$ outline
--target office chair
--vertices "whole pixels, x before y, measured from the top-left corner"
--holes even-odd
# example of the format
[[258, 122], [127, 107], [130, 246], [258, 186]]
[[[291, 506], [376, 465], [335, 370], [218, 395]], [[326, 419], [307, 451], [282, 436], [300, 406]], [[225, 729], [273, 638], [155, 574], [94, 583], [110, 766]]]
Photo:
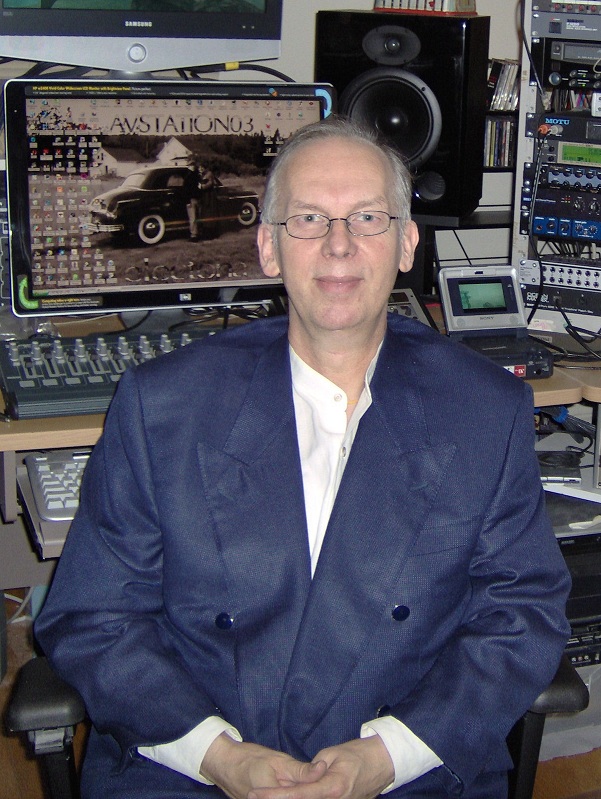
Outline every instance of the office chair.
[[[11, 733], [26, 732], [34, 753], [40, 758], [48, 789], [48, 799], [79, 799], [79, 790], [74, 761], [72, 743], [74, 727], [85, 718], [85, 708], [79, 694], [55, 675], [44, 657], [37, 657], [27, 662], [19, 672], [6, 714], [6, 726]], [[531, 799], [546, 715], [553, 713], [576, 713], [586, 708], [589, 700], [588, 690], [568, 658], [564, 655], [554, 680], [516, 724], [506, 740], [514, 763], [514, 768], [509, 776], [509, 799]]]

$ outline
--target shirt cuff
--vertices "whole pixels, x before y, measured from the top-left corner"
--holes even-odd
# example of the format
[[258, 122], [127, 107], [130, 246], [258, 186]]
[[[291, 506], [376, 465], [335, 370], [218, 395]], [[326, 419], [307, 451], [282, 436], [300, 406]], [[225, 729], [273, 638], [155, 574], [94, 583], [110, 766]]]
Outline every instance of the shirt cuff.
[[381, 792], [387, 793], [421, 776], [430, 770], [444, 764], [436, 754], [404, 724], [393, 716], [384, 716], [362, 724], [360, 737], [365, 738], [378, 734], [387, 749], [393, 763], [395, 774], [394, 781]]
[[235, 740], [242, 741], [242, 737], [237, 729], [220, 717], [212, 716], [207, 718], [185, 735], [177, 740], [164, 744], [152, 746], [138, 746], [138, 752], [143, 756], [191, 778], [196, 781], [208, 785], [214, 784], [200, 773], [200, 767], [207, 751], [215, 739], [224, 732]]

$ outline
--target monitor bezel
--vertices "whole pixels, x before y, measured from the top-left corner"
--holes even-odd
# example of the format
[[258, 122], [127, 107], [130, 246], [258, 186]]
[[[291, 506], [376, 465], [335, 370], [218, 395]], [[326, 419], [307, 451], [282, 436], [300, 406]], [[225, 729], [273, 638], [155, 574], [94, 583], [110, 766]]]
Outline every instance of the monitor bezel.
[[[508, 264], [482, 267], [445, 267], [440, 270], [439, 285], [446, 331], [448, 335], [468, 335], [493, 330], [510, 330], [526, 329], [527, 323], [516, 269]], [[480, 284], [493, 282], [502, 285], [506, 308], [479, 309], [474, 311], [468, 311], [463, 306], [460, 293], [462, 287], [470, 283]]]
[[132, 11], [96, 8], [92, 9], [28, 8], [1, 8], [0, 51], [4, 57], [105, 69], [115, 72], [150, 72], [189, 67], [266, 60], [279, 58], [280, 52], [283, 0], [265, 0], [264, 12], [227, 11]]
[[7, 82], [4, 88], [6, 144], [6, 168], [9, 222], [11, 303], [14, 314], [19, 317], [45, 316], [100, 315], [133, 311], [148, 311], [236, 305], [272, 301], [281, 302], [283, 288], [280, 278], [274, 278], [207, 282], [182, 289], [176, 284], [161, 288], [153, 286], [151, 292], [144, 285], [103, 293], [102, 307], [98, 306], [99, 293], [73, 292], [74, 296], [90, 299], [88, 304], [50, 302], [45, 304], [29, 296], [28, 285], [23, 279], [31, 277], [31, 250], [29, 238], [30, 218], [28, 179], [28, 140], [23, 110], [26, 99], [36, 87], [44, 87], [45, 92], [61, 91], [60, 96], [65, 98], [64, 89], [83, 87], [88, 91], [103, 93], [103, 88], [109, 87], [120, 93], [126, 88], [127, 92], [164, 91], [187, 97], [197, 94], [205, 98], [238, 97], [273, 100], [275, 94], [282, 99], [310, 99], [319, 101], [321, 119], [332, 113], [335, 102], [334, 89], [326, 84], [316, 84], [201, 81], [114, 80], [100, 79], [78, 81], [16, 78]]

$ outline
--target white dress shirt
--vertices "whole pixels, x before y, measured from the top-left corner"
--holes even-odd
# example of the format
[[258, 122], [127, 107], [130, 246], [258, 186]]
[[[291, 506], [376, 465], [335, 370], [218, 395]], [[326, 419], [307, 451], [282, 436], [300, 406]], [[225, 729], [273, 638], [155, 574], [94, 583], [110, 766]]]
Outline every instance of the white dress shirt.
[[[367, 370], [363, 391], [356, 401], [351, 417], [347, 420], [347, 408], [354, 400], [349, 400], [343, 390], [309, 366], [290, 347], [293, 392], [310, 550], [312, 575], [314, 573], [334, 502], [361, 418], [372, 402], [369, 384], [374, 372], [379, 350]], [[378, 734], [389, 752], [395, 771], [395, 779], [384, 793], [415, 779], [442, 763], [433, 751], [401, 722], [392, 716], [386, 716], [364, 723], [359, 732], [360, 738]], [[137, 748], [141, 754], [205, 784], [211, 784], [200, 774], [200, 765], [209, 747], [218, 735], [225, 732], [236, 740], [242, 740], [239, 732], [222, 718], [214, 716], [206, 719], [183, 737], [167, 744]]]

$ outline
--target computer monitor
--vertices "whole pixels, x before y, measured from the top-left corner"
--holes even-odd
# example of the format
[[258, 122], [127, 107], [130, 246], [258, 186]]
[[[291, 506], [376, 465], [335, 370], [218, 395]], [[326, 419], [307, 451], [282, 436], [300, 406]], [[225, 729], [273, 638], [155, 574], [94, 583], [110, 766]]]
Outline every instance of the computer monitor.
[[297, 128], [326, 118], [334, 105], [331, 87], [319, 84], [191, 82], [15, 79], [5, 84], [5, 114], [12, 305], [16, 316], [105, 313], [117, 311], [196, 307], [267, 296], [278, 281], [263, 275], [258, 262], [255, 239], [266, 172], [284, 142]]
[[0, 0], [0, 55], [7, 57], [72, 65], [104, 68], [112, 71], [147, 72], [236, 61], [245, 62], [277, 58], [280, 51], [282, 0]]
[[265, 173], [285, 140], [299, 127], [326, 118], [334, 103], [331, 86], [319, 84], [132, 81], [90, 80], [12, 79], [5, 84], [5, 114], [12, 306], [16, 316], [38, 316], [199, 307], [269, 298], [280, 282], [261, 274], [255, 240]]

